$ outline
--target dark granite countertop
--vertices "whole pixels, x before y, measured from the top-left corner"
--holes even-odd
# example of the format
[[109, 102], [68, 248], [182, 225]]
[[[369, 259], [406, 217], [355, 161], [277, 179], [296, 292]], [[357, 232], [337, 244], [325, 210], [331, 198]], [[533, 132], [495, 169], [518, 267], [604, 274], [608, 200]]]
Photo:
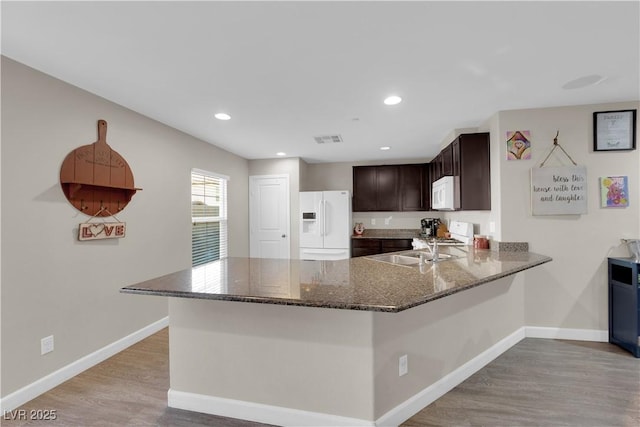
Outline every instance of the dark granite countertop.
[[551, 261], [550, 257], [528, 252], [500, 252], [474, 249], [470, 246], [460, 247], [441, 247], [441, 253], [449, 253], [459, 258], [414, 267], [391, 264], [365, 257], [334, 261], [319, 261], [247, 258], [229, 258], [124, 287], [120, 292], [137, 294], [302, 306], [388, 312], [397, 312], [496, 280]]

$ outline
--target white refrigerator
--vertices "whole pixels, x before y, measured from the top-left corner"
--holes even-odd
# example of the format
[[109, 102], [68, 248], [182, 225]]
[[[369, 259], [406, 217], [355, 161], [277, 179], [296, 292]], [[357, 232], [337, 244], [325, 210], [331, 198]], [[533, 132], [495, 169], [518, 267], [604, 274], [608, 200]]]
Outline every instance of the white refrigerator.
[[351, 221], [351, 197], [349, 191], [320, 191], [318, 192], [300, 192], [300, 211], [299, 215], [300, 227], [300, 260], [331, 260], [348, 259], [350, 255]]

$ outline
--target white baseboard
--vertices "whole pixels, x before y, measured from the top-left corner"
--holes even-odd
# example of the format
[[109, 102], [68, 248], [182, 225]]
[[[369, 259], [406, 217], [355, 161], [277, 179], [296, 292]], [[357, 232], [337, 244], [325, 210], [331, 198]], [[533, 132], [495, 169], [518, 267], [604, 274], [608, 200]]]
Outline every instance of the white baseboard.
[[506, 351], [523, 339], [525, 338], [525, 328], [523, 327], [501, 340], [491, 347], [458, 368], [433, 384], [424, 389], [409, 399], [394, 408], [385, 414], [376, 421], [375, 425], [383, 427], [392, 427], [397, 426], [408, 419], [433, 402], [444, 395]]
[[544, 327], [526, 326], [526, 337], [533, 338], [561, 339], [583, 341], [608, 342], [608, 330], [598, 330], [576, 329]]
[[165, 317], [129, 335], [67, 365], [62, 368], [8, 395], [0, 400], [0, 413], [13, 410], [43, 393], [50, 390], [71, 378], [94, 366], [134, 344], [168, 326], [169, 322], [169, 318]]
[[289, 408], [244, 401], [222, 398], [206, 395], [184, 392], [171, 389], [168, 392], [168, 406], [174, 408], [251, 421], [282, 426], [302, 427], [313, 426], [333, 426], [338, 427], [357, 426], [370, 427], [375, 426], [374, 422], [360, 419], [307, 411]]

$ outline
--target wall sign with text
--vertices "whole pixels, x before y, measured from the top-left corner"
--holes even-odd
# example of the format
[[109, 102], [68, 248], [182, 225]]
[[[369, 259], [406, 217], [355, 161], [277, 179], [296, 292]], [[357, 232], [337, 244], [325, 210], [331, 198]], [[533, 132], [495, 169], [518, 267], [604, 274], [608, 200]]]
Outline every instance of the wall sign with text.
[[587, 172], [585, 166], [559, 166], [555, 167], [531, 168], [531, 203], [533, 215], [554, 215], [587, 214]]
[[82, 241], [91, 240], [96, 240], [120, 238], [124, 238], [126, 230], [126, 223], [122, 222], [108, 222], [94, 223], [86, 222], [80, 224], [79, 227], [78, 240]]

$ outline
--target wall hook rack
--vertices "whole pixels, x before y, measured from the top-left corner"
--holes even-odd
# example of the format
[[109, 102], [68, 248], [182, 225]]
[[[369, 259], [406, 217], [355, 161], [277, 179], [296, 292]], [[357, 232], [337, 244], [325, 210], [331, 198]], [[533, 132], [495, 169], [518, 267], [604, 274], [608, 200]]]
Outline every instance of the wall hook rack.
[[134, 186], [133, 174], [128, 164], [123, 157], [109, 146], [106, 141], [107, 127], [107, 121], [100, 119], [97, 124], [98, 132], [98, 138], [96, 142], [76, 148], [67, 155], [62, 164], [60, 172], [60, 183], [65, 196], [76, 209], [90, 216], [108, 216], [108, 211], [121, 211], [128, 204], [135, 193], [141, 189]]

